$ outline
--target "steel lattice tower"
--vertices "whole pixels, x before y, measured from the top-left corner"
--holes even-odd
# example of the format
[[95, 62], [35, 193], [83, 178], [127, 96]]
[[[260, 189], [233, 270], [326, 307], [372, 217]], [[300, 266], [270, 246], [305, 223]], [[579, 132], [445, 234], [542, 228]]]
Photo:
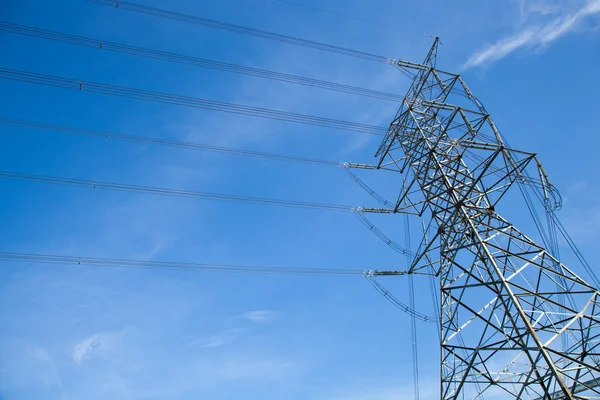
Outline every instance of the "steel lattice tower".
[[507, 147], [486, 109], [474, 96], [460, 76], [437, 69], [435, 64], [438, 43], [436, 39], [424, 62], [420, 64], [397, 60], [390, 60], [396, 67], [417, 72], [399, 110], [377, 152], [378, 168], [402, 172], [403, 184], [393, 212], [411, 213], [431, 219], [408, 273], [434, 273], [440, 280], [441, 399], [505, 398], [532, 399], [571, 399], [600, 398], [600, 372], [598, 347], [600, 336], [600, 293], [498, 213], [498, 203], [512, 186], [531, 185], [541, 195], [549, 211], [559, 201], [536, 155]]

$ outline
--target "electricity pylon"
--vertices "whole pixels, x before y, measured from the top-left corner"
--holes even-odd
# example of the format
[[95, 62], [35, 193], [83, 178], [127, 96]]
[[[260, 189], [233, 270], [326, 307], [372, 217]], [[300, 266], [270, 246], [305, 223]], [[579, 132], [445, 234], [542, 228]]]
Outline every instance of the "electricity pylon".
[[393, 212], [412, 213], [429, 219], [419, 249], [407, 273], [432, 273], [440, 278], [441, 399], [507, 398], [530, 399], [571, 399], [600, 398], [599, 340], [600, 336], [600, 293], [563, 264], [542, 245], [536, 243], [499, 214], [499, 204], [511, 187], [531, 186], [543, 201], [548, 212], [559, 206], [560, 200], [535, 154], [510, 148], [503, 139], [487, 111], [471, 92], [460, 76], [436, 68], [438, 38], [421, 64], [398, 60], [389, 61], [398, 68], [414, 71], [415, 75], [401, 106], [377, 152], [378, 168], [402, 172], [403, 184]]

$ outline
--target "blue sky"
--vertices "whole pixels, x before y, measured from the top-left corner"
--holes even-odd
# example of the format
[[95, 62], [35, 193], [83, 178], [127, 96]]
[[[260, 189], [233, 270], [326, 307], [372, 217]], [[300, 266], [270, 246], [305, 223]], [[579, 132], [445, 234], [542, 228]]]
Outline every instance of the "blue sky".
[[[359, 400], [413, 398], [409, 318], [385, 300], [361, 277], [292, 277], [1, 263], [0, 282], [0, 399], [287, 399]], [[564, 1], [442, 2], [298, 0], [306, 4], [395, 26], [377, 25], [274, 0], [172, 1], [143, 0], [146, 4], [408, 60], [421, 61], [436, 34], [442, 39], [437, 65], [451, 71], [460, 71], [514, 147], [537, 152], [566, 203], [559, 215], [593, 267], [598, 262], [596, 237], [600, 232], [600, 170], [597, 166], [600, 41], [600, 1]], [[373, 236], [351, 213], [204, 201], [0, 180], [1, 251], [196, 262], [368, 269], [402, 269], [407, 261]], [[338, 168], [305, 165], [106, 140], [0, 125], [0, 170], [193, 190], [366, 206], [376, 204]], [[362, 134], [71, 91], [0, 80], [1, 117], [352, 162], [371, 162], [378, 138]], [[76, 0], [56, 2], [3, 0], [0, 6], [5, 21], [403, 94], [409, 81], [391, 66], [124, 11]], [[392, 119], [398, 104], [249, 77], [0, 33], [4, 67], [304, 113], [384, 126]], [[421, 400], [437, 398], [439, 368], [435, 326], [418, 322]], [[433, 313], [428, 279], [416, 276], [418, 310]], [[387, 216], [376, 221], [390, 236], [403, 243], [402, 216]], [[394, 176], [371, 173], [360, 175], [393, 193], [399, 185]], [[402, 276], [382, 282], [402, 300], [407, 301], [407, 281]]]

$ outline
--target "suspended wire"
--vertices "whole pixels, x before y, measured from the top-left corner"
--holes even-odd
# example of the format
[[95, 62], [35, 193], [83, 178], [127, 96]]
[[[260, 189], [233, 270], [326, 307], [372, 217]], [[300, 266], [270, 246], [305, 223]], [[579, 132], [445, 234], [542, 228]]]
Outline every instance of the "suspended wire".
[[297, 2], [286, 0], [276, 0], [280, 2], [313, 10], [338, 16], [351, 19], [358, 21], [369, 23], [375, 25], [396, 29], [398, 29], [396, 26], [364, 18], [352, 16], [350, 15], [334, 11], [324, 9]]
[[551, 211], [547, 209], [545, 214], [546, 218], [546, 225], [548, 228], [549, 248], [552, 255], [558, 259], [560, 259], [560, 249], [558, 243], [558, 235], [556, 225], [553, 221], [551, 215]]
[[147, 269], [175, 270], [205, 272], [229, 272], [264, 274], [316, 275], [323, 276], [355, 276], [364, 275], [364, 271], [348, 269], [326, 268], [300, 268], [274, 267], [250, 265], [212, 264], [163, 261], [138, 260], [111, 258], [100, 258], [92, 257], [27, 253], [0, 252], [0, 260], [10, 262], [38, 263], [105, 267]]
[[[436, 262], [431, 260], [431, 251], [424, 252], [424, 256], [427, 261], [427, 268], [429, 271], [429, 286], [431, 297], [434, 314], [436, 319], [438, 336], [440, 341], [442, 340], [441, 323], [441, 316], [440, 307], [441, 305], [439, 297], [439, 290], [436, 290], [436, 277], [437, 275], [434, 266]], [[421, 224], [423, 233], [424, 241], [425, 246], [428, 246], [427, 239], [427, 229], [423, 220], [421, 218]], [[439, 261], [441, 267], [441, 261]]]
[[[548, 207], [547, 202], [543, 195], [534, 189], [534, 193], [538, 200], [544, 207], [546, 211], [546, 215], [548, 222], [548, 230], [556, 232], [557, 227], [571, 250], [582, 265], [595, 286], [596, 290], [600, 289], [600, 280], [583, 255], [556, 214], [554, 210]], [[506, 138], [500, 133], [501, 138], [506, 145], [510, 147], [510, 144]], [[556, 253], [555, 257], [558, 257], [558, 245], [557, 241], [555, 247]], [[524, 173], [526, 180], [532, 180], [525, 171]], [[572, 303], [573, 300], [569, 294], [566, 295]], [[550, 237], [549, 241], [552, 241], [552, 233], [549, 233]], [[521, 181], [519, 185], [523, 184]]]
[[[560, 260], [560, 251], [558, 243], [558, 239], [557, 228], [551, 216], [552, 211], [546, 207], [545, 209], [546, 225], [548, 229], [549, 247], [550, 252], [556, 259]], [[571, 298], [573, 296], [566, 296], [561, 289], [568, 286], [566, 280], [562, 274], [558, 274], [560, 282], [556, 282], [556, 291], [558, 294], [557, 299], [560, 304], [565, 304], [567, 299], [572, 303]], [[567, 352], [569, 339], [566, 335], [562, 335], [561, 342], [563, 352]]]
[[402, 302], [394, 296], [386, 289], [373, 277], [367, 274], [365, 276], [372, 286], [389, 301], [395, 306], [404, 312], [423, 322], [432, 323], [436, 322], [435, 318], [422, 313], [407, 305]]
[[436, 290], [435, 272], [432, 265], [430, 265], [431, 272], [429, 275], [429, 285], [433, 306], [434, 311], [434, 315], [438, 324], [438, 334], [440, 341], [442, 336], [440, 323], [441, 319], [439, 307], [440, 307], [440, 302], [439, 297], [438, 290]]
[[394, 204], [391, 203], [372, 189], [361, 179], [357, 175], [351, 171], [348, 163], [341, 164], [343, 165], [345, 171], [350, 178], [362, 188], [377, 201], [383, 205], [393, 208]]
[[[593, 271], [585, 260], [580, 252], [570, 238], [568, 234], [556, 216], [553, 210], [549, 208], [545, 199], [541, 197], [539, 189], [542, 185], [534, 183], [536, 182], [528, 176], [526, 171], [524, 171], [525, 179], [517, 181], [525, 199], [529, 210], [532, 216], [544, 243], [554, 254], [558, 255], [558, 243], [556, 239], [556, 227], [563, 233], [569, 244], [574, 252], [586, 269], [596, 282], [598, 288], [598, 283]], [[526, 186], [532, 187], [534, 192], [546, 209], [548, 222], [548, 233], [546, 234], [544, 230], [539, 216], [532, 205], [532, 202], [528, 192]], [[465, 348], [462, 336], [458, 331], [458, 339]], [[567, 344], [565, 336], [563, 339], [563, 347]], [[478, 388], [480, 383], [476, 383]]]
[[[516, 181], [530, 215], [545, 247], [555, 258], [559, 259], [559, 251], [556, 226], [559, 221], [555, 214], [553, 209], [548, 207], [548, 201], [545, 195], [542, 193], [543, 187], [542, 183], [531, 177], [527, 171], [522, 171], [523, 176]], [[546, 231], [529, 192], [532, 189], [540, 204], [544, 206], [546, 217], [547, 227]], [[578, 258], [598, 286], [598, 280], [593, 271], [571, 239], [573, 246], [571, 247]], [[559, 303], [564, 304], [568, 302], [572, 307], [575, 307], [575, 301], [571, 293], [561, 293], [558, 295]], [[556, 284], [557, 291], [561, 292], [562, 288], [566, 287], [567, 283], [564, 277], [560, 275]], [[565, 350], [568, 346], [568, 338], [563, 335], [561, 344]], [[534, 284], [525, 275], [524, 278], [529, 284], [532, 290], [535, 290]], [[483, 160], [483, 157], [476, 154], [472, 154], [471, 159], [476, 159]], [[503, 138], [507, 146], [510, 146], [507, 140]], [[565, 240], [568, 234], [564, 229]], [[506, 174], [502, 172], [502, 177]], [[553, 218], [556, 218], [556, 222]]]
[[[559, 259], [559, 249], [556, 229], [560, 221], [553, 210], [547, 207], [547, 201], [541, 193], [542, 184], [530, 177], [527, 171], [522, 171], [524, 178], [517, 180], [517, 184], [524, 200], [529, 213], [540, 236], [545, 248], [550, 250], [550, 254]], [[600, 288], [600, 281], [595, 273], [564, 227], [558, 231], [560, 231], [569, 246], [593, 281], [596, 288]], [[539, 203], [544, 206], [546, 212], [547, 228], [547, 232], [527, 188], [531, 188]], [[567, 301], [573, 305], [574, 299], [570, 293], [558, 295], [563, 301]], [[475, 160], [483, 160], [483, 157], [473, 153], [469, 157], [468, 152], [465, 152], [466, 157]], [[560, 279], [563, 287], [567, 284], [563, 276]], [[509, 145], [506, 139], [505, 144]]]
[[[407, 313], [411, 316], [412, 351], [413, 357], [413, 367], [414, 387], [416, 399], [419, 399], [417, 335], [415, 320], [417, 318], [426, 322], [430, 322], [431, 317], [426, 316], [416, 311], [414, 295], [414, 281], [412, 273], [409, 277], [409, 286], [410, 306], [407, 306], [388, 292], [373, 278], [369, 279], [370, 282], [380, 293], [397, 307]], [[405, 254], [407, 259], [407, 265], [411, 265], [413, 254], [410, 250], [410, 232], [405, 229], [405, 248], [400, 247], [364, 216], [360, 209], [355, 209], [355, 214], [376, 236], [390, 247], [401, 254]], [[347, 164], [343, 164], [344, 168], [352, 180], [354, 181], [378, 201], [387, 206], [394, 206], [373, 190], [356, 175], [349, 170]], [[405, 220], [408, 224], [408, 215], [405, 214]]]
[[[410, 306], [407, 306], [391, 295], [381, 286], [375, 280], [369, 280], [376, 288], [382, 294], [396, 306], [411, 315], [412, 352], [413, 356], [413, 367], [414, 387], [416, 399], [419, 400], [418, 377], [418, 365], [417, 336], [415, 321], [419, 312], [415, 312], [414, 285], [414, 281], [412, 273], [409, 277], [409, 286]], [[365, 217], [363, 213], [356, 209], [355, 214], [376, 236], [390, 247], [401, 254], [405, 254], [407, 259], [407, 265], [411, 265], [412, 261], [412, 253], [410, 250], [410, 232], [405, 229], [405, 248], [401, 248], [398, 244], [393, 241]], [[349, 170], [345, 163], [344, 168], [349, 176], [354, 181], [379, 202], [387, 206], [392, 207], [393, 205], [369, 187], [355, 174]], [[405, 214], [405, 222], [408, 223], [408, 215]]]
[[359, 208], [353, 209], [354, 213], [368, 229], [372, 232], [383, 242], [388, 246], [397, 252], [401, 254], [413, 256], [415, 255], [411, 251], [400, 246], [386, 235], [369, 220]]
[[31, 27], [0, 21], [0, 30], [13, 33], [82, 46], [155, 59], [236, 73], [324, 89], [397, 102], [402, 101], [403, 96], [395, 94], [315, 79], [245, 66], [188, 56], [173, 53], [138, 47], [80, 36]]
[[[416, 400], [420, 400], [419, 391], [419, 378], [418, 355], [417, 330], [415, 316], [411, 314], [411, 333], [412, 345], [413, 377], [414, 395]], [[410, 220], [408, 214], [404, 214], [404, 222], [405, 246], [410, 252], [411, 246], [410, 233]], [[409, 299], [409, 304], [412, 309], [415, 309], [414, 277], [411, 273], [408, 277]], [[407, 265], [412, 265], [412, 257], [407, 254], [406, 257]]]
[[[555, 258], [559, 259], [559, 250], [557, 234], [557, 226], [563, 235], [568, 244], [593, 280], [597, 288], [600, 287], [597, 277], [581, 253], [556, 215], [553, 208], [549, 206], [548, 199], [542, 190], [545, 190], [543, 183], [530, 177], [527, 171], [522, 171], [523, 176], [516, 181], [524, 199], [529, 212], [545, 247]], [[531, 189], [541, 205], [543, 205], [546, 212], [547, 232], [544, 226], [531, 197], [529, 193], [529, 187]], [[573, 308], [575, 303], [571, 293], [563, 293], [558, 296], [559, 303], [564, 304], [568, 301]], [[565, 278], [559, 275], [556, 285], [557, 291], [560, 292], [562, 288], [567, 286]], [[567, 349], [568, 345], [568, 339], [566, 335], [562, 335], [562, 342], [563, 350]], [[482, 161], [484, 159], [478, 155], [474, 154], [469, 158]], [[507, 175], [499, 169], [491, 172], [501, 176]], [[526, 275], [524, 277], [534, 291], [536, 289]], [[508, 140], [501, 135], [502, 139], [507, 146], [510, 147]], [[488, 141], [495, 141], [496, 138], [487, 138]], [[459, 338], [462, 342], [462, 338], [459, 332]], [[469, 152], [465, 152], [467, 159]]]
[[[534, 217], [534, 221], [538, 230], [542, 236], [542, 240], [547, 248], [550, 248], [553, 256], [558, 259], [558, 243], [556, 230], [558, 229], [570, 248], [591, 278], [596, 289], [600, 289], [600, 280], [583, 255], [556, 214], [555, 211], [547, 207], [546, 201], [538, 191], [533, 191], [539, 202], [545, 207], [548, 224], [548, 237], [546, 238], [545, 230], [543, 230], [541, 222], [534, 207], [526, 188], [522, 188], [522, 192], [531, 215], [535, 212], [537, 219], [537, 223]], [[566, 295], [572, 304], [574, 301], [568, 292]]]
[[6, 179], [67, 185], [72, 186], [132, 192], [160, 195], [216, 200], [247, 203], [274, 205], [313, 209], [335, 210], [340, 211], [353, 211], [355, 207], [340, 205], [276, 199], [203, 192], [146, 186], [134, 185], [68, 178], [38, 175], [7, 171], [0, 170], [0, 178]]
[[598, 277], [585, 258], [567, 231], [562, 223], [558, 218], [554, 212], [550, 212], [550, 217], [567, 243], [570, 248], [583, 266], [586, 271], [592, 280], [594, 285], [597, 290], [600, 289], [600, 281]]
[[[554, 257], [558, 259], [559, 255], [558, 250], [558, 243], [556, 239], [556, 227], [551, 218], [552, 211], [544, 206], [545, 210], [548, 232], [544, 228], [542, 221], [539, 215], [526, 185], [518, 184], [518, 186], [526, 203], [527, 208], [542, 239], [545, 249]], [[560, 304], [566, 304], [566, 300], [574, 308], [576, 308], [575, 301], [571, 293], [562, 293], [564, 288], [568, 286], [566, 279], [561, 273], [557, 277], [556, 285]], [[546, 205], [545, 201], [541, 199], [539, 192], [534, 191], [534, 193], [542, 204]], [[529, 284], [532, 290], [535, 290], [533, 282], [528, 281]], [[566, 344], [564, 336], [563, 338], [563, 344]], [[552, 233], [554, 230], [554, 240], [551, 231]], [[527, 281], [529, 279], [525, 276], [524, 276]]]
[[379, 326], [380, 330], [379, 334], [380, 338], [379, 358], [380, 386], [380, 391], [383, 392], [384, 378], [384, 309], [383, 305], [384, 297], [380, 295], [379, 300], [379, 319], [380, 317]]
[[[414, 79], [416, 74], [413, 72], [404, 68], [400, 67], [398, 70], [405, 76], [409, 79], [412, 80]], [[403, 102], [405, 98], [406, 97], [403, 97]]]
[[293, 275], [330, 276], [367, 276], [369, 282], [387, 299], [398, 308], [424, 322], [435, 322], [432, 318], [413, 309], [400, 302], [372, 277], [368, 277], [364, 270], [329, 268], [300, 268], [247, 265], [217, 264], [163, 261], [141, 260], [62, 255], [54, 255], [34, 253], [0, 252], [0, 261], [11, 262], [36, 263], [70, 265], [138, 269], [175, 270], [194, 272], [243, 273], [264, 274]]
[[528, 210], [533, 220], [537, 230], [540, 236], [545, 247], [548, 248], [549, 246], [549, 240], [541, 220], [534, 205], [526, 186], [518, 184], [518, 187], [525, 201]]
[[0, 123], [16, 126], [33, 128], [64, 133], [99, 137], [109, 139], [113, 139], [152, 144], [197, 150], [217, 152], [243, 156], [248, 156], [261, 158], [291, 161], [310, 164], [317, 164], [334, 166], [338, 166], [342, 164], [341, 162], [315, 158], [296, 156], [265, 152], [218, 146], [197, 143], [169, 140], [151, 137], [116, 133], [80, 128], [68, 127], [38, 122], [11, 119], [11, 118], [0, 117]]
[[101, 94], [183, 106], [244, 115], [290, 122], [358, 132], [376, 135], [383, 135], [387, 128], [377, 126], [328, 118], [270, 109], [236, 104], [187, 96], [177, 95], [127, 87], [80, 80], [50, 75], [5, 68], [0, 68], [0, 78], [4, 79], [24, 82]]
[[[62, 256], [57, 256], [16, 253], [8, 253], [0, 252], [0, 259], [4, 260], [32, 262], [61, 263], [77, 263], [77, 265], [85, 265], [106, 266], [126, 268], [154, 268], [175, 269], [198, 270], [205, 271], [209, 270], [213, 271], [232, 272], [272, 273], [296, 274], [309, 275], [364, 275], [363, 271], [344, 270], [308, 269], [301, 269], [251, 266], [215, 265], [204, 264], [174, 263], [143, 261], [111, 259], [89, 258]], [[377, 282], [373, 279], [369, 279], [370, 283], [397, 307], [411, 315], [411, 320], [414, 350], [413, 357], [413, 362], [415, 362], [416, 352], [416, 331], [414, 327], [414, 322], [416, 318], [426, 322], [432, 322], [436, 320], [414, 310], [414, 288], [411, 275], [409, 278], [410, 306], [407, 306], [394, 297]], [[264, 202], [303, 207], [322, 208], [331, 208], [352, 210], [352, 208], [343, 206], [336, 206], [312, 203], [292, 202], [270, 199], [264, 199], [234, 196], [228, 196], [229, 200], [248, 202]], [[238, 150], [230, 152], [243, 154], [244, 152], [250, 155], [261, 157], [279, 158], [300, 161], [303, 157], [293, 157], [277, 155], [271, 153], [249, 152]], [[187, 192], [178, 191], [176, 192], [188, 194], [176, 194], [191, 197], [207, 197], [216, 196], [213, 198], [218, 198], [227, 197], [226, 195], [222, 195], [194, 192]], [[164, 142], [169, 145], [180, 146], [179, 142], [163, 141], [159, 139], [141, 140], [144, 137], [135, 137], [136, 139], [129, 138], [124, 135], [119, 139], [144, 141], [153, 142]], [[137, 186], [131, 186], [126, 189], [124, 185], [120, 185], [104, 183], [99, 183], [99, 185], [115, 185], [115, 187], [105, 186], [103, 188], [123, 190], [131, 190], [139, 191]], [[550, 212], [549, 218], [559, 229], [564, 237], [568, 236], [562, 225], [556, 216]], [[418, 368], [415, 363], [416, 372], [415, 376], [416, 382], [415, 391], [415, 395], [418, 400]], [[77, 180], [77, 185], [88, 185], [93, 182], [95, 188], [104, 186], [96, 186], [96, 182], [90, 181], [85, 181]], [[75, 184], [65, 182], [63, 178], [43, 177], [44, 179], [51, 178], [57, 183], [68, 184]], [[141, 7], [151, 9], [150, 7], [141, 6], [130, 3], [117, 1], [116, 4], [120, 6], [123, 4], [129, 4], [137, 7]], [[172, 192], [171, 189], [163, 189], [144, 187], [144, 190], [149, 189], [153, 192], [156, 190], [164, 190]], [[94, 2], [103, 4], [112, 3], [105, 0], [87, 0]], [[23, 179], [29, 179], [40, 180], [38, 176], [28, 175], [28, 177]], [[371, 190], [373, 197], [377, 199], [375, 195], [379, 196], [368, 187], [362, 187], [367, 191]], [[105, 133], [99, 132], [94, 133], [86, 132], [86, 134], [100, 134], [104, 137]], [[224, 148], [220, 148], [221, 150], [214, 150], [219, 151], [229, 152], [234, 149], [223, 150]], [[588, 264], [580, 259], [586, 268], [590, 268]], [[595, 278], [593, 270], [589, 269], [588, 272]], [[551, 242], [556, 236], [550, 233]], [[579, 258], [580, 253], [577, 248], [576, 254]], [[15, 178], [13, 174], [10, 179], [20, 179], [22, 178]], [[324, 163], [331, 163], [336, 164], [338, 163], [325, 161]], [[81, 86], [81, 81], [78, 89], [83, 90]], [[350, 176], [354, 175], [346, 169]], [[411, 254], [405, 250], [404, 254]], [[596, 284], [599, 288], [598, 282], [596, 277]], [[410, 250], [410, 244], [406, 247]], [[145, 11], [138, 11], [141, 12], [152, 13]], [[195, 196], [188, 196], [192, 193]], [[362, 213], [357, 213], [357, 215], [362, 215]], [[181, 147], [187, 147], [187, 143], [186, 145]], [[45, 256], [46, 260], [42, 260]], [[323, 81], [315, 81], [318, 82], [325, 82]], [[314, 161], [306, 161], [309, 162], [316, 162]], [[116, 134], [109, 134], [113, 136]], [[174, 195], [172, 193], [167, 194]]]
[[121, 9], [152, 15], [159, 17], [205, 26], [258, 37], [316, 49], [377, 62], [385, 63], [389, 63], [389, 58], [382, 56], [319, 42], [267, 31], [224, 22], [158, 8], [151, 7], [125, 1], [117, 0], [86, 0], [86, 1], [103, 5], [111, 6], [115, 6]]

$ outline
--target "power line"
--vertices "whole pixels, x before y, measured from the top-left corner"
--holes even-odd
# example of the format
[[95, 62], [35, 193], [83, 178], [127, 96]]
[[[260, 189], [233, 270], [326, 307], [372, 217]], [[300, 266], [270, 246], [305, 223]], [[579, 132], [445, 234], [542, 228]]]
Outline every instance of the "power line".
[[[371, 189], [359, 178], [348, 169], [357, 164], [344, 163], [328, 160], [271, 153], [194, 143], [168, 140], [150, 137], [106, 132], [102, 131], [48, 124], [37, 122], [26, 121], [0, 117], [0, 123], [23, 127], [28, 127], [71, 134], [89, 135], [91, 136], [124, 140], [135, 142], [155, 144], [189, 149], [210, 151], [243, 156], [247, 156], [312, 164], [343, 167], [350, 177], [377, 200], [382, 201], [384, 205], [391, 206], [388, 202]], [[354, 208], [353, 210], [365, 225], [388, 246], [397, 251], [403, 254], [413, 254], [401, 247], [387, 236], [363, 215], [363, 211], [371, 213], [370, 209], [364, 209]]]
[[31, 253], [0, 252], [0, 260], [10, 262], [39, 263], [73, 265], [100, 267], [147, 269], [176, 270], [203, 272], [213, 272], [269, 274], [308, 275], [333, 276], [361, 276], [366, 273], [361, 270], [329, 268], [296, 268], [247, 265], [217, 264], [160, 261], [107, 258], [61, 255], [54, 255]]
[[237, 104], [199, 98], [189, 96], [185, 96], [101, 83], [19, 70], [6, 68], [0, 68], [0, 78], [4, 79], [81, 91], [142, 100], [188, 107], [204, 109], [296, 123], [364, 133], [375, 135], [383, 135], [387, 129], [383, 127], [316, 116]]
[[160, 270], [196, 272], [231, 273], [242, 273], [280, 275], [343, 277], [362, 276], [366, 277], [373, 287], [395, 306], [404, 312], [424, 322], [435, 322], [434, 319], [406, 305], [400, 301], [384, 288], [373, 276], [369, 276], [369, 271], [352, 269], [330, 268], [303, 268], [245, 265], [179, 262], [175, 261], [160, 261], [94, 257], [48, 254], [9, 252], [0, 252], [0, 261], [9, 262], [17, 262], [31, 264], [46, 264], [69, 265], [83, 267], [123, 268], [132, 269]]
[[16, 126], [33, 128], [64, 133], [91, 136], [100, 138], [123, 140], [135, 142], [152, 144], [197, 150], [216, 152], [245, 156], [298, 162], [310, 164], [316, 164], [334, 166], [341, 166], [341, 162], [316, 158], [288, 155], [235, 148], [180, 141], [169, 140], [152, 137], [117, 133], [49, 124], [38, 122], [19, 120], [4, 117], [0, 117], [0, 124], [6, 124]]
[[41, 175], [31, 174], [0, 170], [0, 178], [5, 179], [57, 184], [98, 189], [117, 190], [121, 191], [193, 198], [259, 204], [295, 207], [301, 208], [331, 210], [342, 211], [354, 211], [354, 207], [343, 205], [277, 199], [234, 195], [215, 193], [191, 191], [176, 189], [137, 185], [131, 185], [111, 182], [107, 182]]
[[224, 22], [158, 8], [151, 7], [130, 2], [118, 0], [86, 0], [86, 1], [103, 5], [114, 6], [118, 8], [165, 18], [229, 31], [287, 43], [316, 49], [377, 62], [389, 63], [390, 58], [382, 56], [319, 42], [267, 31]]
[[[412, 346], [413, 372], [413, 382], [414, 396], [415, 400], [420, 400], [419, 383], [419, 374], [418, 351], [418, 337], [415, 316], [411, 314], [411, 332]], [[410, 274], [408, 277], [409, 305], [413, 310], [415, 307], [414, 275]], [[411, 247], [410, 232], [410, 219], [408, 214], [404, 214], [405, 247], [410, 251]], [[413, 257], [408, 254], [407, 253], [406, 258], [407, 265], [411, 265]]]
[[288, 4], [305, 8], [342, 17], [352, 19], [358, 21], [369, 23], [375, 25], [381, 26], [398, 30], [396, 26], [388, 24], [383, 23], [378, 21], [368, 19], [354, 16], [338, 12], [324, 9], [297, 2], [286, 0], [276, 0], [282, 3]]
[[353, 210], [355, 214], [368, 229], [384, 243], [395, 251], [401, 254], [406, 255], [410, 257], [414, 257], [416, 255], [407, 248], [402, 247], [390, 238], [374, 224], [364, 215], [363, 209], [359, 208], [356, 208]]
[[590, 277], [594, 284], [596, 288], [600, 288], [600, 281], [594, 270], [591, 267], [567, 231], [562, 223], [558, 218], [554, 212], [550, 212], [549, 216], [567, 243]]
[[405, 304], [393, 295], [374, 278], [367, 273], [365, 276], [371, 285], [381, 294], [396, 307], [403, 311], [412, 317], [424, 322], [433, 323], [437, 322], [435, 317], [429, 316], [420, 312], [413, 308]]
[[343, 166], [345, 171], [350, 178], [359, 186], [378, 202], [386, 207], [391, 208], [395, 206], [383, 197], [370, 187], [360, 178], [354, 173], [350, 169], [350, 164], [344, 163], [340, 166]]
[[13, 33], [92, 48], [132, 55], [151, 58], [178, 63], [242, 74], [296, 84], [380, 99], [398, 102], [404, 97], [396, 94], [315, 79], [245, 66], [189, 56], [134, 46], [53, 31], [0, 21], [0, 30]]

